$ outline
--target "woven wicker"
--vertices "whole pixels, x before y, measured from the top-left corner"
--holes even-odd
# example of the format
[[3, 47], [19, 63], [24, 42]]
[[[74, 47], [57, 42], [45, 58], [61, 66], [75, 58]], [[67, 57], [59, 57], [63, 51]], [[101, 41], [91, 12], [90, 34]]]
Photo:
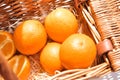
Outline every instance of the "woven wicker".
[[8, 31], [12, 33], [18, 24], [25, 20], [30, 19], [35, 19], [40, 20], [43, 24], [44, 22], [44, 20], [47, 14], [53, 10], [58, 7], [62, 7], [67, 8], [74, 13], [74, 14], [78, 20], [78, 21], [80, 28], [78, 32], [80, 32], [89, 35], [95, 42], [97, 46], [98, 54], [96, 57], [96, 59], [91, 67], [87, 69], [79, 69], [67, 70], [60, 72], [61, 71], [56, 71], [56, 74], [52, 76], [49, 76], [41, 67], [39, 63], [39, 54], [31, 55], [33, 56], [28, 56], [31, 62], [32, 67], [30, 77], [29, 75], [28, 80], [74, 80], [76, 79], [81, 80], [85, 80], [94, 77], [101, 77], [104, 75], [113, 71], [117, 71], [120, 70], [120, 23], [120, 0], [88, 0], [90, 1], [84, 0], [54, 0], [50, 2], [46, 3], [41, 2], [41, 0], [0, 0], [0, 30], [4, 30]]
[[95, 20], [97, 25], [97, 29], [101, 35], [101, 40], [104, 41], [105, 39], [109, 39], [110, 40], [112, 44], [114, 49], [112, 51], [108, 52], [108, 54], [107, 55], [110, 61], [112, 69], [116, 71], [120, 69], [120, 58], [117, 56], [120, 56], [120, 40], [119, 42], [120, 38], [120, 17], [119, 19], [120, 15], [120, 0], [98, 0], [94, 1], [96, 0], [92, 0], [90, 1], [90, 5], [91, 7], [93, 12], [92, 14]]

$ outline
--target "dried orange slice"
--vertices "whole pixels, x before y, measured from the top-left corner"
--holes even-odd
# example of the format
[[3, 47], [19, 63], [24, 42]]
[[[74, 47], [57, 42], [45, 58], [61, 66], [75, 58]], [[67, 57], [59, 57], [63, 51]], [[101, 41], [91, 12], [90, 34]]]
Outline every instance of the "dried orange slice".
[[0, 31], [0, 49], [3, 53], [6, 59], [7, 59], [11, 58], [14, 54], [16, 49], [15, 48], [14, 43], [12, 37], [12, 35], [8, 32], [4, 31]]
[[28, 58], [26, 57], [28, 56], [20, 55], [15, 55], [15, 56], [11, 58], [8, 62], [8, 63], [12, 69], [14, 71], [12, 72], [16, 72], [14, 73], [18, 76], [19, 80], [27, 80], [28, 77], [30, 73], [30, 67], [31, 69], [30, 64], [30, 62]]

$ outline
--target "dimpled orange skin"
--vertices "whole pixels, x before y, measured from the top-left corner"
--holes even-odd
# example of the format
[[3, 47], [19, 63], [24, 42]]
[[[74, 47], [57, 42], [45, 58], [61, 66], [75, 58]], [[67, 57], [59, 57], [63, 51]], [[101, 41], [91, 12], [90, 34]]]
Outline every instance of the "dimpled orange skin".
[[14, 32], [14, 36], [13, 39], [14, 37], [14, 42], [17, 49], [17, 50], [23, 54], [27, 55], [31, 55], [36, 53], [41, 50], [44, 46], [47, 40], [47, 35], [45, 31], [44, 27], [39, 21], [35, 20], [29, 20], [25, 21], [16, 28]]
[[81, 34], [77, 33], [79, 34], [74, 34], [69, 37], [65, 40], [61, 46], [60, 51], [60, 59], [62, 64], [66, 69], [70, 69], [83, 68], [88, 68], [93, 62], [96, 56], [96, 46], [92, 39], [89, 37], [83, 34]]
[[52, 11], [52, 12], [48, 14], [45, 20], [45, 28], [48, 34], [51, 39], [57, 42], [63, 42], [66, 38], [72, 34], [77, 32], [78, 30], [78, 23], [76, 17], [73, 15], [74, 14], [67, 9], [63, 8], [58, 8]]

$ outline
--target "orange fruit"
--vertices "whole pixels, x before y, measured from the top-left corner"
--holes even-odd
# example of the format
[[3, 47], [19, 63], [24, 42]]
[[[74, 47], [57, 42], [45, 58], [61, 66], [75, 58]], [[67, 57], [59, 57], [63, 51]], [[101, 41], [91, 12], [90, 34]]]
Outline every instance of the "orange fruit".
[[72, 34], [77, 32], [78, 30], [78, 23], [76, 17], [73, 15], [74, 14], [67, 9], [63, 8], [58, 8], [54, 10], [50, 13], [49, 13], [45, 19], [45, 28], [48, 34], [51, 39], [57, 42], [63, 42], [66, 38]]
[[13, 73], [14, 71], [17, 76], [18, 76], [19, 80], [27, 80], [28, 77], [30, 73], [30, 67], [31, 69], [30, 64], [30, 62], [28, 58], [26, 56], [22, 55], [15, 55], [15, 56], [11, 58], [8, 62], [8, 63], [10, 67], [13, 71]]
[[40, 63], [45, 71], [49, 73], [51, 75], [53, 75], [54, 74], [56, 70], [62, 70], [63, 67], [62, 67], [59, 57], [59, 52], [61, 44], [54, 42], [50, 42], [52, 43], [47, 43], [47, 44], [43, 49], [40, 54]]
[[14, 32], [14, 42], [17, 49], [17, 50], [23, 54], [27, 55], [31, 55], [36, 53], [43, 48], [47, 40], [47, 35], [43, 25], [38, 21], [36, 20], [27, 20], [25, 21], [16, 28]]
[[0, 31], [0, 49], [3, 53], [6, 59], [8, 59], [12, 57], [15, 53], [16, 50], [14, 44], [12, 37], [12, 36], [13, 35], [8, 32], [4, 31]]
[[66, 69], [70, 69], [83, 68], [88, 68], [93, 62], [96, 56], [96, 46], [92, 39], [86, 35], [85, 34], [81, 34], [77, 33], [78, 34], [74, 34], [70, 36], [65, 40], [61, 46], [60, 51], [60, 59], [62, 64]]

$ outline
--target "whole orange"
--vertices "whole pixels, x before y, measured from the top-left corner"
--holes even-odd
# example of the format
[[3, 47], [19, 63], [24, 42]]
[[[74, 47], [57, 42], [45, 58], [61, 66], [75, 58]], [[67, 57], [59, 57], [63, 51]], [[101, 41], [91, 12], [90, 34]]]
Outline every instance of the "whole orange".
[[78, 23], [76, 18], [72, 12], [67, 9], [63, 8], [58, 8], [52, 11], [52, 12], [48, 14], [45, 20], [45, 28], [50, 38], [55, 41], [59, 42], [63, 42], [66, 38], [72, 34], [77, 32], [78, 30]]
[[83, 68], [88, 68], [93, 62], [96, 56], [96, 46], [92, 39], [86, 35], [85, 34], [81, 34], [77, 33], [78, 34], [74, 34], [70, 36], [65, 40], [61, 46], [60, 51], [60, 59], [63, 66], [67, 69]]
[[54, 42], [50, 42], [52, 43], [47, 43], [47, 44], [43, 49], [40, 55], [40, 63], [45, 71], [49, 73], [51, 75], [53, 75], [54, 74], [56, 70], [62, 70], [63, 68], [60, 61], [59, 56], [59, 52], [61, 44]]
[[21, 24], [15, 29], [14, 34], [13, 36], [15, 45], [18, 51], [22, 53], [23, 54], [27, 55], [31, 55], [36, 53], [43, 48], [47, 40], [47, 35], [43, 25], [38, 21], [36, 20], [27, 20], [25, 21]]

